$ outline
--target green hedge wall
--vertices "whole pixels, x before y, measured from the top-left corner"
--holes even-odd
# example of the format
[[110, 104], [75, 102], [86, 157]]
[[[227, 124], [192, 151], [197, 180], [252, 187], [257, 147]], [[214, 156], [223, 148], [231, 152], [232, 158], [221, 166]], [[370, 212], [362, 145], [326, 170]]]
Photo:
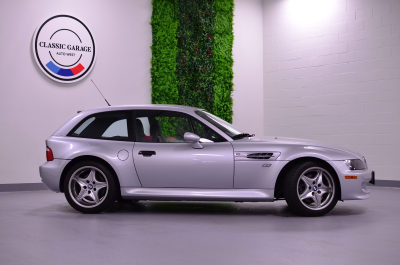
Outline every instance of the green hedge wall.
[[232, 68], [233, 64], [232, 54], [233, 40], [233, 16], [234, 4], [233, 0], [214, 0], [215, 23], [213, 47], [214, 63], [213, 79], [214, 85], [214, 106], [213, 113], [223, 119], [231, 123], [233, 114], [232, 108], [233, 104], [232, 96], [231, 96], [233, 89], [233, 72]]
[[232, 122], [232, 109], [233, 73], [232, 69], [233, 63], [232, 55], [233, 35], [233, 14], [234, 4], [233, 0], [153, 0], [152, 31], [153, 35], [151, 76], [152, 80], [152, 103], [159, 104], [177, 104], [193, 106], [203, 108], [227, 121]]
[[178, 95], [176, 71], [177, 42], [176, 35], [178, 24], [178, 20], [176, 16], [176, 6], [177, 0], [153, 0], [153, 9], [151, 21], [152, 29], [152, 58], [151, 64], [152, 104], [178, 104]]
[[177, 34], [178, 40], [177, 69], [177, 75], [180, 104], [203, 108], [211, 112], [213, 108], [213, 102], [212, 98], [214, 93], [212, 76], [213, 71], [212, 41], [214, 21], [214, 14], [212, 11], [212, 4], [213, 0], [189, 1], [178, 0], [178, 7], [177, 11], [178, 23], [178, 30]]

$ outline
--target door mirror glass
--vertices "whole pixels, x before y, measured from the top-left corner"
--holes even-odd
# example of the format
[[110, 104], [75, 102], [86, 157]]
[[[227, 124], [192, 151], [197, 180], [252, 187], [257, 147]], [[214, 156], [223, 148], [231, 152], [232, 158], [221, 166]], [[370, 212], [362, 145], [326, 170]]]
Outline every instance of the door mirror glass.
[[203, 147], [200, 143], [200, 138], [199, 136], [195, 134], [190, 132], [186, 132], [184, 135], [184, 140], [187, 142], [192, 143], [192, 147], [196, 149], [202, 149]]

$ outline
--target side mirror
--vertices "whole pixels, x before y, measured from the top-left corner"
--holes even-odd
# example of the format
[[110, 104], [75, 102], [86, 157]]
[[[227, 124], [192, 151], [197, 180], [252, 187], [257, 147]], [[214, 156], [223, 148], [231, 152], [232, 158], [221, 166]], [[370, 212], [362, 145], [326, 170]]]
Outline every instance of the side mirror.
[[192, 147], [196, 149], [202, 149], [203, 147], [200, 143], [200, 138], [199, 136], [195, 134], [190, 132], [186, 132], [184, 135], [184, 140], [187, 142], [192, 143]]

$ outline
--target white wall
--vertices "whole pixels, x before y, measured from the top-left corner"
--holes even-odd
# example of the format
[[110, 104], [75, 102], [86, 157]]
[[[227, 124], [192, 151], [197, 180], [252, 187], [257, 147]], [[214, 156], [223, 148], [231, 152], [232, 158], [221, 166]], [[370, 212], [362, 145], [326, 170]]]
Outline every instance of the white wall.
[[[0, 1], [0, 33], [2, 37], [0, 44], [1, 57], [0, 62], [0, 121], [1, 127], [0, 148], [0, 184], [15, 183], [35, 183], [40, 181], [38, 166], [45, 162], [45, 140], [58, 128], [79, 110], [103, 106], [106, 104], [90, 81], [94, 80], [108, 100], [112, 105], [127, 104], [147, 104], [151, 102], [150, 68], [151, 52], [151, 28], [150, 24], [152, 8], [151, 0], [83, 1], [72, 0], [68, 2], [57, 0], [43, 0], [29, 1], [18, 0], [14, 1]], [[36, 28], [43, 20], [57, 14], [69, 14], [77, 17], [86, 23], [94, 35], [98, 49], [97, 61], [93, 70], [84, 80], [73, 84], [60, 84], [47, 78], [37, 66], [32, 55], [31, 46], [32, 37]], [[263, 131], [262, 72], [262, 0], [237, 0], [235, 9], [234, 26], [235, 41], [233, 50], [235, 91], [233, 95], [234, 101], [234, 125], [261, 136]], [[248, 119], [250, 112], [252, 119]]]
[[[1, 128], [0, 147], [0, 184], [9, 183], [31, 183], [40, 182], [38, 170], [39, 165], [45, 162], [45, 140], [58, 128], [79, 110], [100, 107], [106, 104], [89, 79], [93, 79], [111, 104], [150, 104], [150, 93], [151, 27], [150, 23], [152, 9], [151, 0], [119, 1], [71, 0], [67, 2], [58, 0], [15, 1], [0, 1], [0, 32], [1, 36], [0, 47], [1, 54], [0, 65], [0, 124]], [[66, 85], [55, 82], [46, 77], [38, 67], [32, 55], [31, 44], [33, 34], [37, 26], [45, 19], [57, 14], [70, 14], [84, 21], [91, 30], [95, 38], [98, 49], [97, 61], [93, 70], [82, 82]]]
[[400, 180], [400, 151], [400, 0], [378, 0], [264, 0], [263, 5], [264, 56], [264, 134], [317, 139], [339, 144], [360, 152], [365, 155], [371, 168], [377, 172], [377, 179]]
[[[379, 179], [400, 179], [398, 166], [400, 142], [400, 0], [354, 0], [235, 0], [234, 32], [235, 36], [233, 51], [234, 65], [234, 125], [256, 135], [276, 135], [311, 138], [343, 145], [363, 153]], [[1, 127], [0, 148], [0, 183], [27, 183], [40, 182], [38, 166], [45, 161], [45, 139], [79, 110], [102, 106], [106, 104], [90, 82], [92, 77], [112, 105], [150, 103], [151, 18], [151, 0], [131, 1], [83, 1], [71, 0], [68, 5], [59, 0], [20, 1], [0, 1], [0, 31], [2, 38], [0, 42], [0, 121]], [[71, 14], [83, 20], [90, 28], [95, 37], [99, 51], [95, 67], [88, 77], [78, 83], [67, 85], [54, 82], [44, 75], [35, 63], [31, 50], [32, 35], [41, 21], [55, 14]]]
[[234, 102], [233, 109], [233, 125], [246, 132], [255, 134], [259, 136], [264, 135], [263, 120], [263, 60], [262, 56], [263, 48], [263, 12], [261, 0], [236, 0], [234, 14], [234, 36], [233, 55], [234, 63], [233, 67], [234, 77], [233, 81], [235, 86], [234, 87], [233, 98]]

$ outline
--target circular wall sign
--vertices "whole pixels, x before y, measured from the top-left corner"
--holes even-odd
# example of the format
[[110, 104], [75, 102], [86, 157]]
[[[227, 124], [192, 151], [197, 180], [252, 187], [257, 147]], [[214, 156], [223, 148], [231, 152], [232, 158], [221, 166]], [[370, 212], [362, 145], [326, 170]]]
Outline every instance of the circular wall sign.
[[34, 34], [33, 45], [33, 50], [34, 56], [40, 68], [47, 76], [56, 81], [64, 83], [72, 83], [80, 80], [86, 76], [92, 69], [94, 65], [96, 57], [96, 49], [94, 39], [88, 27], [81, 21], [73, 16], [65, 15], [57, 15], [48, 19], [39, 26]]

